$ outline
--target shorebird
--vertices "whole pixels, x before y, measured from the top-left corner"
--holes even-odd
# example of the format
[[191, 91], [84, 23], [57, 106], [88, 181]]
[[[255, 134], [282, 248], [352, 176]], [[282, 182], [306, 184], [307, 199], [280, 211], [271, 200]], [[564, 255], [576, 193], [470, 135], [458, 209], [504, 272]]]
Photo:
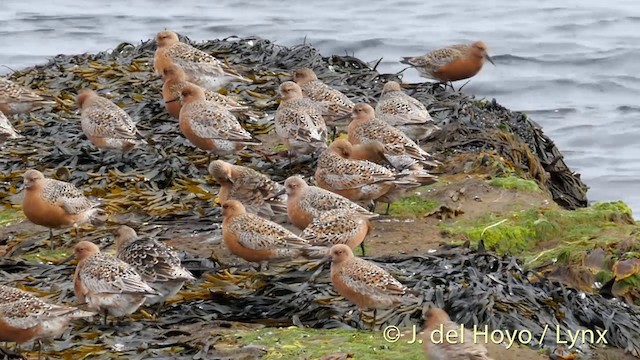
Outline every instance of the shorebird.
[[42, 342], [54, 339], [62, 335], [72, 320], [95, 315], [95, 313], [87, 312], [70, 306], [51, 304], [44, 301], [32, 294], [9, 286], [0, 285], [0, 341], [15, 342], [19, 345], [32, 341], [38, 342], [39, 348], [38, 359], [41, 359], [42, 347]]
[[280, 104], [276, 112], [275, 119], [275, 127], [277, 135], [284, 141], [289, 151], [289, 156], [294, 155], [302, 155], [313, 154], [326, 148], [326, 135], [327, 131], [320, 106], [311, 100], [303, 97], [301, 88], [295, 82], [287, 81], [280, 85], [279, 90], [282, 97]]
[[375, 109], [375, 113], [378, 117], [404, 133], [410, 138], [415, 141], [419, 141], [428, 138], [435, 132], [440, 130], [430, 115], [424, 104], [418, 100], [404, 93], [401, 88], [399, 83], [394, 81], [390, 81], [385, 84], [380, 98]]
[[346, 159], [359, 160], [367, 160], [375, 163], [393, 168], [393, 166], [387, 158], [385, 152], [386, 152], [385, 147], [380, 141], [374, 141], [352, 145], [348, 139], [341, 138], [343, 139], [336, 139], [332, 144], [337, 153], [342, 157]]
[[24, 180], [25, 194], [23, 201], [22, 208], [25, 215], [32, 223], [50, 228], [50, 245], [53, 250], [53, 229], [62, 227], [73, 226], [78, 237], [78, 226], [84, 223], [93, 221], [101, 210], [97, 208], [98, 204], [91, 201], [77, 188], [72, 184], [47, 178], [39, 171], [31, 169], [25, 172], [23, 176]]
[[179, 118], [180, 128], [184, 136], [197, 147], [217, 156], [225, 156], [234, 154], [250, 145], [261, 145], [260, 141], [252, 137], [250, 133], [242, 128], [235, 116], [224, 107], [214, 102], [207, 101], [203, 89], [193, 85], [186, 85], [181, 92], [183, 103]]
[[287, 194], [287, 211], [289, 219], [293, 225], [302, 230], [306, 228], [314, 219], [318, 218], [325, 212], [336, 209], [347, 209], [352, 210], [368, 218], [372, 218], [378, 215], [367, 210], [343, 196], [316, 186], [309, 186], [300, 176], [291, 176], [285, 180], [284, 186]]
[[15, 114], [28, 112], [38, 107], [54, 105], [56, 102], [51, 99], [48, 99], [28, 88], [19, 85], [5, 78], [0, 78], [0, 112], [1, 112], [7, 115], [15, 115]]
[[412, 140], [402, 132], [383, 120], [377, 119], [374, 109], [369, 104], [357, 104], [353, 110], [353, 119], [348, 127], [348, 140], [353, 144], [365, 143], [375, 141], [384, 144], [386, 159], [399, 171], [410, 168], [415, 168], [415, 165], [435, 167], [439, 164], [434, 161], [432, 156], [421, 148]]
[[213, 91], [217, 91], [231, 82], [237, 81], [247, 83], [251, 83], [253, 81], [242, 76], [235, 70], [211, 55], [179, 41], [178, 35], [174, 32], [165, 30], [158, 33], [155, 38], [157, 47], [154, 57], [154, 68], [156, 73], [161, 74], [166, 67], [172, 63], [181, 67], [187, 75], [189, 80], [203, 87]]
[[431, 51], [425, 55], [414, 57], [403, 57], [401, 63], [410, 65], [418, 71], [422, 77], [435, 80], [444, 83], [466, 79], [474, 76], [480, 71], [484, 63], [485, 59], [495, 66], [495, 64], [487, 51], [487, 46], [481, 41], [477, 41], [470, 44], [459, 44]]
[[304, 229], [300, 236], [303, 239], [308, 241], [311, 245], [318, 246], [325, 246], [327, 254], [331, 246], [338, 244], [346, 244], [352, 249], [360, 245], [364, 257], [365, 251], [364, 244], [364, 240], [371, 228], [368, 218], [357, 211], [352, 209], [337, 208], [323, 213], [318, 217], [313, 219], [312, 223]]
[[331, 247], [330, 254], [332, 259], [331, 268], [331, 281], [336, 291], [345, 298], [356, 305], [359, 310], [367, 309], [374, 309], [374, 324], [377, 309], [389, 308], [408, 301], [412, 298], [408, 292], [409, 290], [385, 270], [376, 264], [355, 256], [350, 247], [344, 244], [338, 244]]
[[74, 292], [79, 304], [87, 304], [88, 309], [99, 313], [104, 314], [104, 322], [107, 326], [107, 316], [120, 317], [132, 314], [143, 304], [149, 295], [154, 296], [161, 295], [142, 280], [141, 276], [127, 263], [112, 256], [101, 252], [97, 245], [87, 241], [81, 241], [74, 247], [74, 254], [78, 261], [74, 276]]
[[[345, 159], [358, 160], [367, 160], [382, 165], [388, 165], [392, 168], [391, 164], [386, 158], [384, 146], [377, 141], [368, 143], [353, 145], [346, 139], [336, 139], [332, 145], [336, 149], [336, 153]], [[414, 185], [406, 184], [402, 186], [396, 186], [375, 201], [387, 203], [387, 207], [384, 215], [388, 215], [391, 203], [407, 196], [409, 192], [420, 186], [427, 185], [434, 183], [438, 180], [438, 177], [430, 174], [420, 166], [414, 165], [412, 169], [405, 169], [397, 175], [405, 176], [405, 179], [415, 181]]]
[[415, 188], [422, 185], [407, 173], [399, 173], [367, 160], [353, 160], [343, 158], [334, 141], [319, 157], [314, 178], [318, 186], [322, 188], [343, 196], [355, 202], [362, 203], [368, 203], [374, 206], [373, 202], [393, 190]]
[[[489, 357], [487, 349], [483, 346], [481, 342], [475, 341], [475, 336], [471, 331], [452, 321], [449, 316], [444, 310], [437, 308], [430, 308], [425, 315], [425, 320], [423, 336], [423, 344], [425, 352], [430, 360], [465, 360], [469, 359], [478, 360], [493, 360]], [[449, 332], [458, 334], [453, 341], [448, 341], [449, 337], [441, 335], [451, 333]], [[464, 328], [464, 336], [459, 332]], [[433, 335], [434, 330], [439, 332]]]
[[292, 75], [294, 80], [300, 87], [304, 96], [323, 105], [326, 109], [326, 113], [324, 119], [327, 125], [331, 126], [333, 136], [331, 137], [335, 139], [336, 125], [339, 125], [339, 121], [348, 117], [351, 113], [354, 103], [343, 93], [325, 84], [318, 79], [314, 71], [309, 68], [301, 68], [294, 71]]
[[282, 194], [284, 186], [274, 181], [267, 176], [257, 171], [247, 167], [232, 164], [219, 160], [212, 161], [208, 168], [210, 174], [220, 186], [220, 190], [218, 196], [221, 203], [230, 200], [236, 200], [240, 201], [248, 212], [261, 216], [270, 218], [278, 214], [283, 214], [287, 212], [286, 195]]
[[79, 91], [77, 98], [77, 103], [81, 110], [81, 125], [84, 133], [92, 144], [99, 149], [103, 149], [122, 152], [125, 153], [137, 146], [147, 144], [142, 135], [137, 129], [135, 124], [131, 118], [126, 112], [109, 100], [99, 96], [93, 90], [87, 89], [83, 89]]
[[160, 295], [148, 295], [144, 304], [148, 305], [159, 304], [158, 313], [165, 300], [177, 294], [185, 282], [196, 280], [194, 276], [186, 269], [182, 265], [177, 253], [165, 244], [149, 237], [139, 237], [132, 228], [122, 225], [117, 229], [116, 246], [116, 257], [132, 266], [145, 282]]
[[238, 200], [228, 200], [222, 204], [222, 214], [224, 218], [222, 229], [224, 243], [232, 253], [250, 262], [260, 263], [263, 269], [269, 261], [290, 259], [307, 255], [309, 251], [318, 250], [310, 247], [309, 243], [280, 225], [253, 214], [247, 213], [244, 207]]
[[23, 136], [17, 133], [8, 119], [4, 114], [5, 113], [0, 112], [0, 141], [7, 139], [14, 139], [23, 138]]
[[[180, 111], [182, 107], [181, 100], [181, 93], [185, 86], [190, 85], [198, 86], [195, 84], [191, 83], [186, 80], [186, 75], [182, 68], [174, 64], [170, 64], [163, 69], [163, 84], [162, 91], [165, 108], [169, 114], [175, 118], [179, 118]], [[216, 103], [226, 108], [231, 111], [239, 111], [249, 109], [245, 106], [243, 106], [231, 98], [214, 91], [203, 89], [205, 96], [205, 100]]]

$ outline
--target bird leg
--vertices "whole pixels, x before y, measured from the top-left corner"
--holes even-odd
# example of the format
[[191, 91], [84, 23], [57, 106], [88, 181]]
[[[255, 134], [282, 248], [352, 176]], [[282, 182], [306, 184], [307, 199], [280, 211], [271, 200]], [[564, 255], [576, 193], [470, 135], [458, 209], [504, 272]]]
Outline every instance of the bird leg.
[[[43, 345], [42, 344], [42, 340], [40, 339], [37, 340], [38, 348], [38, 360], [41, 360], [42, 356], [42, 349]], [[34, 342], [34, 346], [35, 348], [35, 344]]]
[[268, 261], [261, 261], [259, 265], [259, 271], [262, 272], [267, 271], [269, 267], [268, 266]]
[[156, 319], [160, 314], [160, 312], [164, 305], [165, 304], [163, 300], [162, 302], [160, 302], [155, 311], [155, 313]]
[[[469, 80], [463, 84], [458, 90], [459, 93], [465, 85], [466, 86], [470, 81], [471, 80]], [[453, 89], [453, 84], [452, 87]]]
[[385, 211], [384, 215], [389, 215], [390, 203], [387, 203], [386, 211]]
[[104, 323], [105, 327], [108, 327], [108, 322], [107, 315], [108, 317], [108, 312], [106, 309], [104, 312]]
[[53, 239], [53, 230], [52, 228], [48, 229], [50, 230], [50, 238], [49, 236], [50, 248], [52, 250], [54, 250], [55, 246]]
[[362, 251], [362, 255], [364, 258], [365, 254], [364, 239], [360, 244], [360, 247]]

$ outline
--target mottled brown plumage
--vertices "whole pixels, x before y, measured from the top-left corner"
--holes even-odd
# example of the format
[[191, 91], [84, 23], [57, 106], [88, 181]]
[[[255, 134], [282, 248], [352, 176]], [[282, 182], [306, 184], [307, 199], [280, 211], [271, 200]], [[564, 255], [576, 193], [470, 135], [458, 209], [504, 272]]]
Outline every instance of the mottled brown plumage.
[[[430, 308], [425, 315], [425, 326], [423, 334], [423, 345], [426, 353], [430, 360], [493, 360], [489, 357], [487, 349], [483, 346], [481, 342], [475, 341], [475, 335], [469, 330], [464, 328], [452, 321], [444, 310], [437, 308]], [[435, 335], [433, 331], [438, 331]], [[452, 334], [452, 336], [447, 336], [447, 334]], [[461, 334], [461, 329], [464, 334]]]
[[171, 64], [175, 64], [181, 67], [188, 76], [188, 80], [212, 91], [216, 91], [223, 87], [231, 82], [239, 81], [246, 83], [250, 83], [253, 81], [242, 76], [234, 69], [228, 66], [213, 56], [195, 48], [190, 45], [180, 42], [176, 33], [171, 31], [161, 31], [156, 36], [157, 49], [154, 56], [154, 68], [156, 73], [160, 74]]
[[[185, 72], [177, 65], [171, 64], [163, 69], [163, 84], [162, 91], [165, 108], [169, 114], [178, 119], [182, 106], [182, 97], [181, 93], [185, 86], [190, 85], [198, 86], [187, 81]], [[246, 110], [247, 107], [241, 105], [236, 101], [231, 98], [214, 91], [203, 89], [205, 96], [205, 100], [216, 103], [226, 108], [230, 111], [235, 111]]]
[[97, 245], [87, 241], [81, 241], [75, 246], [74, 251], [75, 256], [78, 260], [74, 277], [74, 292], [79, 304], [86, 303], [89, 309], [107, 315], [118, 317], [129, 315], [136, 311], [144, 302], [147, 295], [161, 295], [150, 287], [130, 265], [125, 262], [105, 253], [101, 253]]
[[95, 219], [100, 210], [97, 207], [98, 204], [90, 201], [81, 191], [72, 184], [52, 179], [45, 178], [43, 174], [36, 170], [27, 170], [23, 175], [25, 189], [26, 187], [22, 208], [25, 215], [31, 222], [51, 229], [70, 226], [77, 228], [81, 224], [89, 222]]
[[418, 100], [404, 93], [401, 88], [399, 83], [394, 81], [390, 81], [385, 84], [380, 98], [375, 109], [375, 113], [378, 118], [383, 120], [404, 133], [413, 140], [417, 141], [429, 138], [432, 134], [440, 129], [434, 122], [424, 104]]
[[130, 265], [141, 277], [143, 281], [160, 294], [147, 297], [145, 304], [150, 305], [163, 302], [177, 293], [185, 282], [195, 280], [192, 274], [183, 267], [177, 253], [167, 245], [152, 238], [146, 237], [139, 237], [132, 228], [123, 225], [118, 229], [116, 241], [116, 257]]
[[471, 44], [459, 44], [431, 51], [425, 55], [414, 57], [404, 57], [400, 62], [415, 67], [422, 77], [443, 82], [455, 81], [469, 78], [474, 76], [481, 70], [485, 59], [495, 65], [487, 52], [487, 47], [482, 41], [477, 41]]
[[329, 253], [332, 258], [331, 269], [331, 282], [338, 293], [353, 303], [360, 309], [366, 309], [389, 308], [405, 301], [403, 297], [407, 292], [407, 288], [398, 281], [385, 270], [373, 263], [361, 258], [355, 257], [350, 247], [343, 244], [333, 245]]
[[55, 105], [55, 102], [51, 99], [47, 99], [32, 90], [17, 84], [5, 78], [0, 78], [0, 112], [9, 115], [28, 112], [38, 107]]
[[348, 140], [353, 144], [357, 144], [377, 141], [384, 144], [386, 157], [391, 164], [398, 170], [402, 170], [413, 167], [416, 164], [420, 165], [437, 166], [436, 162], [432, 161], [432, 156], [421, 148], [405, 134], [384, 121], [376, 118], [374, 110], [369, 104], [357, 104], [353, 110], [353, 119], [348, 127]]
[[180, 128], [184, 136], [197, 147], [219, 156], [225, 156], [233, 154], [249, 145], [260, 145], [259, 141], [253, 138], [249, 132], [242, 128], [235, 116], [224, 107], [214, 102], [206, 101], [203, 88], [192, 85], [186, 85], [182, 91], [183, 104], [180, 114]]
[[309, 68], [301, 68], [293, 71], [293, 79], [301, 88], [303, 95], [316, 102], [320, 103], [324, 106], [331, 124], [332, 117], [341, 117], [350, 114], [354, 104], [348, 97], [341, 92], [325, 84], [318, 79], [314, 71]]
[[87, 89], [83, 89], [78, 93], [77, 100], [78, 105], [81, 109], [81, 125], [84, 133], [94, 146], [100, 149], [112, 150], [116, 151], [125, 152], [129, 151], [135, 147], [147, 143], [137, 129], [135, 124], [131, 118], [126, 112], [109, 100], [99, 96], [93, 90]]
[[282, 194], [284, 187], [271, 179], [266, 175], [247, 167], [232, 164], [219, 160], [211, 162], [208, 169], [211, 176], [213, 176], [220, 187], [219, 197], [221, 202], [229, 200], [238, 200], [244, 205], [247, 212], [269, 218], [279, 214], [283, 214], [287, 212], [286, 203], [287, 196]]
[[326, 212], [335, 209], [347, 209], [352, 210], [368, 218], [372, 218], [379, 215], [370, 212], [343, 196], [327, 190], [314, 186], [309, 186], [300, 176], [292, 176], [285, 180], [284, 184], [287, 195], [287, 213], [292, 224], [300, 229], [304, 229], [315, 219], [319, 217]]
[[275, 125], [276, 133], [287, 146], [290, 153], [301, 155], [304, 154], [311, 154], [326, 148], [326, 137], [327, 131], [325, 122], [322, 116], [321, 106], [309, 99], [302, 96], [302, 92], [300, 88], [296, 83], [288, 81], [281, 84], [279, 89], [282, 97], [280, 104], [276, 112], [275, 119]]
[[79, 318], [93, 316], [94, 313], [80, 310], [74, 307], [52, 304], [46, 302], [32, 294], [12, 287], [0, 285], [0, 341], [14, 342], [21, 344], [31, 341], [51, 340], [63, 334], [72, 320]]
[[280, 225], [253, 214], [247, 213], [243, 205], [235, 200], [228, 200], [222, 204], [223, 222], [223, 238], [226, 245], [232, 253], [250, 262], [258, 262], [291, 259], [305, 254], [305, 249], [309, 247], [309, 243]]
[[[312, 245], [326, 247], [324, 255], [328, 254], [330, 247], [337, 244], [346, 244], [352, 249], [362, 244], [370, 229], [370, 223], [367, 217], [352, 209], [336, 208], [323, 213], [318, 217], [314, 218], [312, 222], [300, 235], [301, 238], [308, 241]], [[362, 248], [364, 253], [364, 246]]]

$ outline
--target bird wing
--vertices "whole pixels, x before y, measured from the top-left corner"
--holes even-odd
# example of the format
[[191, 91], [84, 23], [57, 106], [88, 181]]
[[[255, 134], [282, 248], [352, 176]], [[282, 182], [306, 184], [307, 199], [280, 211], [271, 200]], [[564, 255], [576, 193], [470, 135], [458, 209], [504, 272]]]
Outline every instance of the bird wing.
[[72, 184], [52, 179], [47, 179], [41, 195], [49, 202], [60, 206], [69, 214], [78, 214], [95, 206], [88, 198], [87, 199], [81, 191]]
[[155, 290], [150, 287], [131, 266], [124, 262], [106, 254], [98, 253], [85, 260], [84, 265], [79, 275], [83, 285], [89, 292], [97, 293], [118, 294], [122, 293], [133, 294], [156, 294]]
[[81, 118], [84, 126], [83, 128], [89, 136], [104, 137], [114, 137], [128, 139], [135, 139], [140, 137], [136, 129], [136, 125], [128, 114], [122, 109], [107, 99], [103, 98], [97, 98], [92, 105], [87, 108], [82, 110]]
[[360, 258], [353, 258], [343, 269], [340, 275], [341, 280], [351, 288], [356, 290], [361, 293], [382, 292], [388, 295], [404, 295], [407, 289], [398, 281], [386, 271], [377, 265]]
[[283, 227], [277, 224], [257, 216], [249, 213], [245, 213], [234, 218], [230, 225], [231, 229], [238, 235], [238, 241], [243, 247], [256, 250], [281, 248], [299, 245], [308, 245], [308, 243]]
[[241, 127], [235, 116], [222, 106], [212, 102], [204, 101], [199, 102], [188, 108], [187, 116], [189, 117], [190, 125], [193, 132], [198, 136], [202, 138], [227, 140], [232, 141], [249, 141], [253, 139], [250, 133]]
[[117, 253], [117, 258], [131, 265], [146, 282], [153, 282], [166, 281], [180, 279], [193, 279], [193, 275], [187, 270], [182, 267], [180, 260], [175, 252], [165, 244], [156, 240], [147, 238], [139, 238]]

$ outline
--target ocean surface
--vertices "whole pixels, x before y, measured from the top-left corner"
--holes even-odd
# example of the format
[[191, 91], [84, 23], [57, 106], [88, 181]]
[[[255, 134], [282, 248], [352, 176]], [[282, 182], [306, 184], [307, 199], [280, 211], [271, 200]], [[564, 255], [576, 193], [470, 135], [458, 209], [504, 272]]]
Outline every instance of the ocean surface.
[[[497, 66], [488, 65], [465, 87], [465, 91], [480, 97], [493, 98], [509, 108], [527, 112], [558, 145], [570, 167], [581, 174], [583, 179], [591, 188], [588, 194], [591, 201], [624, 200], [633, 207], [636, 218], [640, 212], [640, 101], [640, 8], [634, 0], [605, 2], [589, 0], [543, 0], [535, 1], [489, 0], [480, 1], [452, 0], [443, 3], [412, 0], [318, 1], [241, 0], [191, 1], [136, 0], [89, 1], [0, 0], [0, 74], [43, 62], [54, 55], [103, 51], [123, 42], [136, 43], [153, 37], [157, 31], [167, 28], [180, 32], [197, 41], [237, 35], [242, 36], [258, 35], [284, 45], [301, 44], [305, 38], [325, 55], [348, 53], [367, 61], [383, 60], [377, 70], [384, 72], [397, 72], [405, 67], [398, 62], [401, 56], [421, 55], [429, 50], [455, 43], [482, 40], [486, 42]], [[406, 70], [403, 81], [413, 82], [422, 81], [414, 70]]]

